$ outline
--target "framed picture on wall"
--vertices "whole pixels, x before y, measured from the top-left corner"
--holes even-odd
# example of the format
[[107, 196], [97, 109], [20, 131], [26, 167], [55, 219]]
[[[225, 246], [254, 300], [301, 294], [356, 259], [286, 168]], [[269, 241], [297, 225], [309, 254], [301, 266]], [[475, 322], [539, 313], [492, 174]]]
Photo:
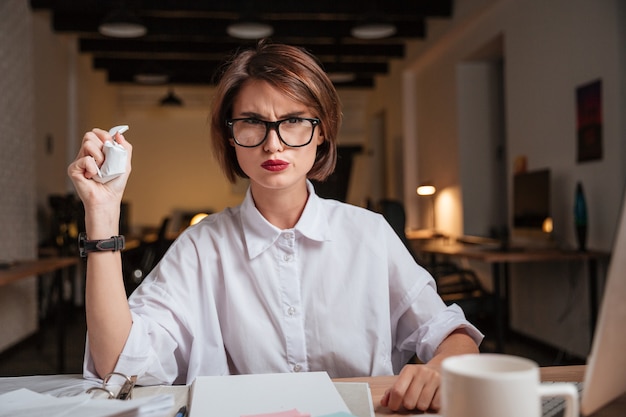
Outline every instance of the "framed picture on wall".
[[576, 91], [577, 119], [577, 162], [583, 162], [597, 160], [601, 160], [603, 152], [602, 141], [602, 85], [601, 80], [597, 80], [578, 87]]

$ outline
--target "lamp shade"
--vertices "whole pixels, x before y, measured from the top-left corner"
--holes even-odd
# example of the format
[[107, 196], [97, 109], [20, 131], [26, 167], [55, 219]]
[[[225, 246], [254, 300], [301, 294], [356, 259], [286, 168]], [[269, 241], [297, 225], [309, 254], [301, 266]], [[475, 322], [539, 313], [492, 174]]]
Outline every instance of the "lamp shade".
[[189, 226], [194, 225], [201, 221], [203, 219], [208, 216], [208, 213], [201, 212], [194, 215], [190, 221]]
[[144, 72], [133, 75], [134, 81], [140, 84], [151, 85], [155, 85], [164, 84], [168, 82], [169, 78], [167, 74], [154, 72]]
[[121, 8], [112, 11], [104, 18], [98, 28], [99, 33], [105, 36], [120, 38], [134, 38], [143, 36], [147, 33], [147, 29], [139, 17], [125, 8]]
[[430, 182], [424, 182], [419, 185], [416, 190], [417, 195], [429, 197], [428, 200], [430, 200], [431, 206], [432, 230], [436, 230], [436, 224], [435, 215], [436, 217], [435, 208], [435, 200], [434, 195], [436, 192], [436, 187]]
[[167, 95], [161, 99], [160, 104], [162, 106], [170, 106], [175, 107], [182, 106], [183, 102], [181, 98], [176, 95], [173, 90], [174, 89], [170, 89]]
[[250, 21], [238, 21], [227, 26], [227, 34], [233, 37], [241, 39], [259, 39], [273, 35], [273, 27], [266, 23]]
[[354, 26], [351, 31], [352, 36], [358, 39], [372, 40], [373, 39], [381, 39], [389, 37], [394, 35], [397, 31], [396, 26], [390, 23], [384, 22], [367, 22]]
[[416, 190], [416, 193], [421, 196], [425, 196], [434, 195], [436, 191], [436, 190], [435, 186], [431, 184], [426, 183], [418, 186]]
[[356, 75], [354, 72], [346, 71], [338, 71], [336, 72], [330, 72], [327, 74], [330, 80], [334, 83], [346, 83], [354, 81], [356, 79]]

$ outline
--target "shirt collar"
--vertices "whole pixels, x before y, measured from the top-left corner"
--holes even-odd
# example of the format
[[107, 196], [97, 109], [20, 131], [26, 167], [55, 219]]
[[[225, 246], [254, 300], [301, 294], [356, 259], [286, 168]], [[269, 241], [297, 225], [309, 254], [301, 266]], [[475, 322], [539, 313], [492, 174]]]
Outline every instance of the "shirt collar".
[[[266, 250], [273, 245], [280, 235], [282, 231], [267, 221], [255, 207], [250, 188], [249, 187], [241, 207], [241, 219], [245, 242], [250, 260]], [[330, 240], [329, 226], [327, 213], [323, 210], [324, 206], [321, 198], [315, 194], [314, 188], [311, 182], [307, 180], [308, 199], [303, 212], [295, 227], [292, 229], [297, 234], [316, 241]]]

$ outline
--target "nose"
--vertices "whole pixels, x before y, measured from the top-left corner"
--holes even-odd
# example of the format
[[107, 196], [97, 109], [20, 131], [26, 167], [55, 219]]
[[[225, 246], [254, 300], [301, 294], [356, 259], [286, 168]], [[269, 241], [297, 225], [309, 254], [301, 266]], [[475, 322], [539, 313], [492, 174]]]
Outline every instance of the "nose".
[[283, 144], [278, 135], [277, 126], [273, 126], [268, 129], [267, 136], [264, 142], [264, 151], [272, 153], [284, 150], [283, 149]]

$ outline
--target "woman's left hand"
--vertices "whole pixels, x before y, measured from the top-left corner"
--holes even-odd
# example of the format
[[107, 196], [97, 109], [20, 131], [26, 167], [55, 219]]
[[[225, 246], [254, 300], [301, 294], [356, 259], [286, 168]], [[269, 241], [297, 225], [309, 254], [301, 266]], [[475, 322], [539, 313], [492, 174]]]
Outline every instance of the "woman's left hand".
[[393, 411], [397, 411], [403, 408], [407, 410], [436, 411], [440, 410], [440, 390], [441, 378], [438, 366], [430, 365], [425, 365], [407, 364], [401, 371], [393, 386], [387, 390], [381, 399], [381, 405], [387, 407]]
[[394, 411], [399, 411], [402, 407], [408, 410], [432, 411], [437, 412], [441, 407], [441, 397], [440, 393], [441, 379], [441, 364], [446, 357], [462, 354], [474, 354], [479, 353], [478, 346], [463, 327], [455, 330], [445, 338], [436, 350], [432, 359], [426, 364], [408, 364], [404, 366], [394, 384], [383, 396], [381, 400], [381, 405], [389, 408]]

